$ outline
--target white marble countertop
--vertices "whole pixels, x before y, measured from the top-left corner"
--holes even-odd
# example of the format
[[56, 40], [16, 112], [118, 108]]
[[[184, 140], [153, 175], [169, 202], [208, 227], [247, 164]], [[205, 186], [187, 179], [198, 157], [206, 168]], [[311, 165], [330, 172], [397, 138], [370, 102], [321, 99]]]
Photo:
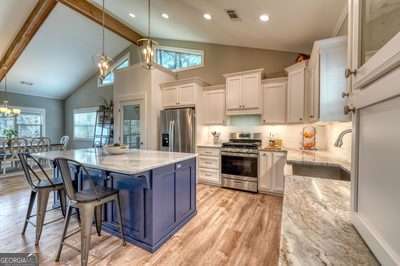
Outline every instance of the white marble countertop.
[[279, 265], [305, 265], [309, 266], [316, 265], [380, 265], [378, 263], [351, 223], [350, 192], [350, 182], [297, 176], [286, 176], [282, 219]]
[[330, 166], [337, 166], [350, 173], [351, 171], [351, 163], [340, 159], [336, 157], [327, 151], [308, 151], [296, 150], [288, 149], [287, 158], [287, 164], [296, 163], [313, 165]]
[[62, 157], [78, 161], [87, 167], [110, 171], [131, 175], [157, 168], [189, 159], [195, 158], [198, 154], [155, 151], [151, 150], [143, 150], [131, 149], [128, 153], [120, 155], [108, 155], [102, 152], [102, 149], [88, 148], [90, 149], [79, 149], [64, 151], [53, 151], [31, 154], [35, 157], [44, 159], [53, 160], [58, 157]]

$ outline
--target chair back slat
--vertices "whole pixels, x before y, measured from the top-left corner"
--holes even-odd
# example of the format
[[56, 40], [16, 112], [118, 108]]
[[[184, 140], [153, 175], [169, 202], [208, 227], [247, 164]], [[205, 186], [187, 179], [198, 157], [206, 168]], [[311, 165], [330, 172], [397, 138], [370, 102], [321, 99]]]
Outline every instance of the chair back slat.
[[50, 150], [50, 139], [47, 137], [40, 137], [38, 138], [32, 138], [31, 143], [31, 151], [34, 152], [46, 152]]
[[18, 153], [18, 157], [19, 157], [22, 168], [23, 169], [25, 178], [27, 182], [31, 187], [33, 189], [37, 188], [36, 187], [34, 181], [33, 182], [32, 177], [31, 173], [33, 173], [33, 174], [37, 180], [37, 181], [41, 181], [40, 177], [37, 175], [29, 165], [28, 162], [28, 158], [32, 158], [31, 157], [28, 153], [22, 152], [23, 153]]
[[76, 200], [76, 192], [75, 188], [73, 184], [73, 179], [71, 173], [71, 167], [70, 169], [71, 164], [78, 166], [79, 168], [83, 168], [83, 165], [76, 161], [65, 158], [55, 158], [54, 160], [55, 164], [60, 172], [62, 179], [64, 183], [65, 190], [67, 195], [70, 200]]

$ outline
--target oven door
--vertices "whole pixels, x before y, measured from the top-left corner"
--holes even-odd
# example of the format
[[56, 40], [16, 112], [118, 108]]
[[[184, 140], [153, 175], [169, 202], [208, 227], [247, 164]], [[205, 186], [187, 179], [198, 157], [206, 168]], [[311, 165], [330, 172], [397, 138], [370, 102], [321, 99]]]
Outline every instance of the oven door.
[[239, 179], [245, 181], [250, 181], [257, 182], [258, 176], [258, 154], [244, 154], [223, 152], [221, 154], [221, 172], [224, 177], [228, 177], [234, 179]]

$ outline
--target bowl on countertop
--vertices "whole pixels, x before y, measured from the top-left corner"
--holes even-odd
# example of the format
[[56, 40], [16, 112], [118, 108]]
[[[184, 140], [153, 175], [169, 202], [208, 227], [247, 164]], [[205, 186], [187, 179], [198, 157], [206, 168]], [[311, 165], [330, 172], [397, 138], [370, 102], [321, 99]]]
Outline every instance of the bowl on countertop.
[[118, 146], [112, 145], [107, 145], [103, 146], [103, 151], [108, 154], [111, 155], [118, 155], [127, 153], [129, 150], [129, 146], [124, 144], [122, 144]]

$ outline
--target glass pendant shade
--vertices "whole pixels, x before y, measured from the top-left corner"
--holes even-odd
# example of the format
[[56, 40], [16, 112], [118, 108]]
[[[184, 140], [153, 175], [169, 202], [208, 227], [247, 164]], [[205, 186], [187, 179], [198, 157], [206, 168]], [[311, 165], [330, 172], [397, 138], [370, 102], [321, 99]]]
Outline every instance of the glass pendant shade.
[[149, 38], [138, 39], [139, 50], [140, 49], [141, 60], [144, 65], [146, 69], [151, 69], [154, 61], [154, 50], [158, 43], [153, 40]]
[[98, 67], [99, 71], [99, 76], [100, 80], [104, 80], [104, 79], [107, 75], [110, 69], [112, 63], [112, 59], [104, 55], [103, 55], [99, 57]]

